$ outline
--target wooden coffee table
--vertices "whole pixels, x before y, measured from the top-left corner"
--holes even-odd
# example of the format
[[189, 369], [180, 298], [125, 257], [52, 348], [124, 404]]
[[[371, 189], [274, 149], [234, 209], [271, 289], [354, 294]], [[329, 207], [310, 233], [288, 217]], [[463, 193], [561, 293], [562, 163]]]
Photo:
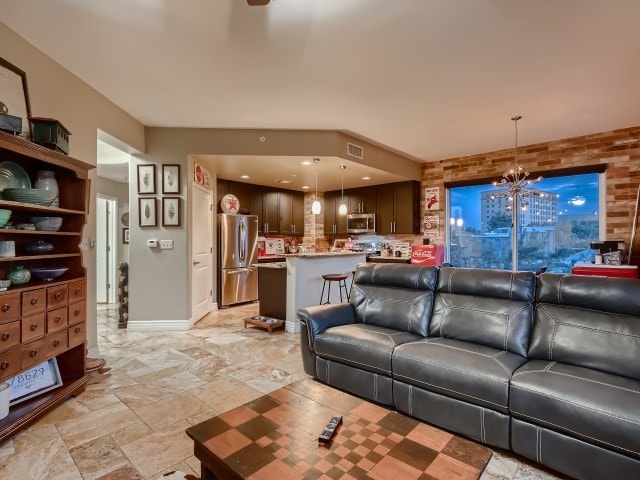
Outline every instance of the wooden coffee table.
[[[187, 429], [187, 433], [194, 441], [194, 454], [201, 462], [202, 480], [223, 479], [390, 479], [396, 480], [478, 479], [492, 454], [488, 448], [438, 429], [401, 414], [309, 379], [304, 379]], [[343, 419], [328, 445], [318, 444], [317, 437], [333, 415], [342, 415]]]

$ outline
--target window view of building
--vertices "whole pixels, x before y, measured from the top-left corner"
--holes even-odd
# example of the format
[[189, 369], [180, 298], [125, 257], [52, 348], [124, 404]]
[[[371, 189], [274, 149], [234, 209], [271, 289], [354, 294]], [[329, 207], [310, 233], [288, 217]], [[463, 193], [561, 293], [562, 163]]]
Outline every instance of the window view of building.
[[529, 204], [525, 210], [516, 209], [517, 227], [514, 232], [512, 211], [508, 207], [509, 200], [505, 198], [492, 198], [497, 189], [490, 184], [449, 188], [449, 233], [448, 237], [449, 261], [455, 266], [512, 270], [513, 261], [512, 248], [515, 234], [517, 249], [517, 270], [535, 271], [544, 266], [548, 271], [569, 273], [575, 262], [592, 258], [593, 252], [590, 248], [590, 242], [599, 240], [599, 173], [559, 177], [546, 178], [536, 185], [537, 195], [528, 197]]

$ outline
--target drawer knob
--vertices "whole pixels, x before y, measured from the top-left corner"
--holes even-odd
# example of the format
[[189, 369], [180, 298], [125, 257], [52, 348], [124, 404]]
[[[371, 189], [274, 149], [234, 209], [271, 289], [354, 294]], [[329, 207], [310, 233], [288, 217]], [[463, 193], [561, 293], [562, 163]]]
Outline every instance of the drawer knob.
[[8, 333], [4, 333], [1, 338], [2, 341], [6, 341], [10, 338], [10, 334]]
[[57, 300], [61, 300], [62, 298], [62, 294], [61, 292], [57, 292], [54, 296], [55, 299]]
[[11, 307], [9, 304], [4, 304], [1, 309], [1, 310], [3, 310], [1, 311], [6, 313], [6, 312], [10, 311]]
[[75, 333], [79, 333], [81, 331], [80, 327], [77, 327], [74, 329]]
[[74, 315], [77, 316], [80, 314], [80, 310], [76, 309], [75, 311], [74, 309]]
[[33, 331], [37, 330], [38, 326], [39, 325], [35, 324], [36, 323], [30, 325], [30, 330]]
[[53, 343], [53, 347], [58, 347], [60, 345], [60, 341], [59, 340], [55, 340]]
[[81, 291], [81, 289], [80, 288], [76, 288], [74, 291], [74, 292], [76, 295], [80, 293]]
[[55, 319], [55, 323], [59, 323], [61, 320], [61, 316], [56, 316]]
[[9, 363], [5, 361], [6, 362], [2, 362], [2, 364], [0, 366], [0, 370], [4, 371], [5, 370], [9, 367]]
[[30, 301], [31, 305], [36, 305], [38, 303], [38, 299], [36, 298], [32, 298]]
[[38, 352], [36, 350], [32, 350], [29, 355], [32, 358], [36, 356]]

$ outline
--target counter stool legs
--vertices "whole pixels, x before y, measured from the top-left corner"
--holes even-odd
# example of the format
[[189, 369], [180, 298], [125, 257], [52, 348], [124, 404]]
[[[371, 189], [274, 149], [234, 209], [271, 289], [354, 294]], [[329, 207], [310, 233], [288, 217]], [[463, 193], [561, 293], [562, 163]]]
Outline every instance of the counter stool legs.
[[[344, 274], [326, 274], [321, 276], [324, 281], [320, 301], [320, 305], [330, 303], [330, 295], [331, 283], [337, 281], [339, 286], [340, 301], [342, 304], [343, 300], [342, 289], [344, 288], [345, 293], [348, 301], [349, 301], [349, 292], [346, 286], [346, 279], [348, 275]], [[323, 301], [325, 288], [328, 281], [329, 283], [327, 289], [327, 297], [326, 301]]]

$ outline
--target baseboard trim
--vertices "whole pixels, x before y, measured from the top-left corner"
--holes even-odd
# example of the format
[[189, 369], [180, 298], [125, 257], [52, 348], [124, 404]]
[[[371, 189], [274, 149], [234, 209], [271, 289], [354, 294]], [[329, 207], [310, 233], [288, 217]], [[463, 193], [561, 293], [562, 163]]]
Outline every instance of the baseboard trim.
[[100, 354], [99, 347], [96, 346], [88, 351], [87, 356], [93, 358], [99, 358]]
[[183, 320], [165, 320], [143, 321], [135, 321], [129, 320], [127, 324], [127, 331], [189, 331], [193, 324], [192, 319], [185, 319]]
[[300, 326], [299, 322], [292, 322], [286, 321], [285, 324], [285, 331], [289, 332], [290, 333], [299, 333], [300, 331]]

